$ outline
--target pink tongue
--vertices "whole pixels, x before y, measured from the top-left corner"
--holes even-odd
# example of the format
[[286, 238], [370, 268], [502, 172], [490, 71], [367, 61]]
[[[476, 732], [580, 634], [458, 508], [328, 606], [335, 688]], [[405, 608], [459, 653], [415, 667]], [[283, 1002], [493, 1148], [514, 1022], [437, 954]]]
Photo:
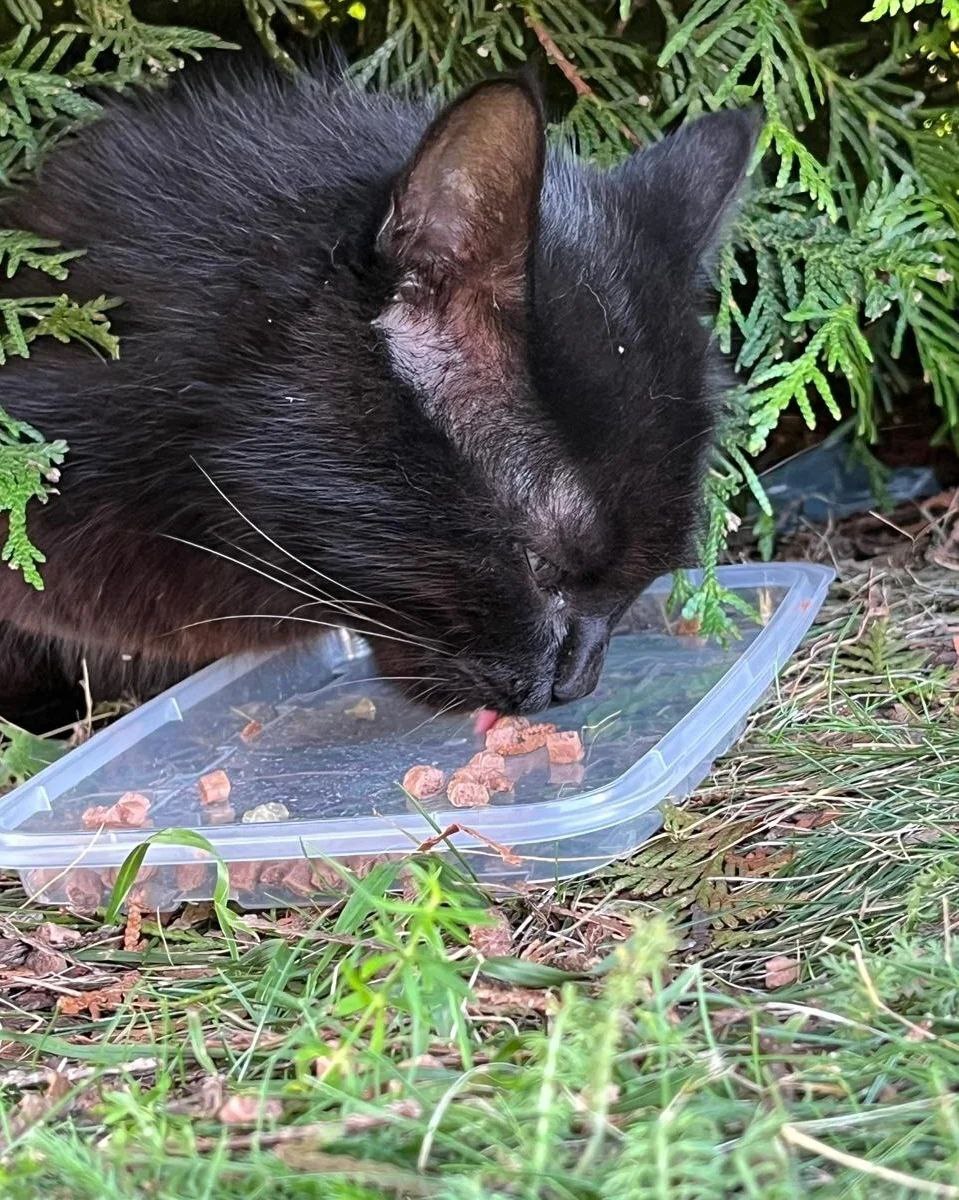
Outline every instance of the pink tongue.
[[498, 719], [499, 714], [495, 711], [490, 709], [481, 709], [475, 714], [474, 723], [474, 733], [478, 735], [484, 735], [495, 723]]

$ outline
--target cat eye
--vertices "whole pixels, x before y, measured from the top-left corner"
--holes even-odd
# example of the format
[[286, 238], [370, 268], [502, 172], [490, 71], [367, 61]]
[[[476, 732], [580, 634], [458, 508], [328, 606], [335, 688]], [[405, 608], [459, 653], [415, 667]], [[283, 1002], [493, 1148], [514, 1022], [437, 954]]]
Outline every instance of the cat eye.
[[538, 585], [544, 588], [555, 587], [560, 581], [562, 577], [562, 572], [557, 566], [541, 555], [530, 549], [526, 548], [525, 555], [531, 574]]

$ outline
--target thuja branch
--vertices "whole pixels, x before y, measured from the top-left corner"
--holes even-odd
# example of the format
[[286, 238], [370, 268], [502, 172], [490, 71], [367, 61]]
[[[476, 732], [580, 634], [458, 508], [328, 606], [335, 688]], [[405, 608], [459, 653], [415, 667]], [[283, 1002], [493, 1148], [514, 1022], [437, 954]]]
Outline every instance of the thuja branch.
[[[549, 59], [556, 65], [578, 94], [601, 107], [606, 107], [602, 100], [583, 77], [574, 64], [562, 51], [544, 24], [531, 14], [527, 14], [526, 23], [536, 37]], [[636, 134], [622, 121], [617, 119], [616, 124], [625, 137], [635, 146], [642, 144]]]

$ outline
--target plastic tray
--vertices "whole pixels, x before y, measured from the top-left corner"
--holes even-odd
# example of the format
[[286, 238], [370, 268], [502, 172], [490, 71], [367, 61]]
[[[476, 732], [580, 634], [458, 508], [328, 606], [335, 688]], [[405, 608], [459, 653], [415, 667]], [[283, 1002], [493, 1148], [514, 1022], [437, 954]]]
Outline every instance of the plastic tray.
[[[368, 644], [346, 631], [334, 630], [305, 648], [223, 659], [145, 704], [0, 800], [0, 866], [19, 870], [28, 893], [47, 902], [91, 909], [103, 901], [123, 859], [151, 830], [85, 830], [80, 817], [89, 806], [111, 804], [129, 790], [150, 798], [150, 829], [169, 827], [198, 829], [229, 864], [233, 896], [247, 908], [296, 901], [340, 880], [329, 859], [361, 869], [388, 856], [405, 854], [453, 824], [469, 826], [448, 839], [485, 882], [554, 881], [596, 868], [639, 847], [661, 824], [660, 804], [688, 796], [741, 734], [745, 720], [807, 631], [824, 598], [834, 572], [820, 566], [779, 563], [721, 568], [719, 580], [753, 606], [762, 619], [737, 618], [741, 636], [726, 648], [675, 632], [664, 609], [671, 582], [660, 579], [636, 602], [613, 638], [600, 684], [592, 696], [543, 715], [565, 729], [580, 729], [587, 750], [583, 768], [550, 768], [544, 751], [510, 760], [516, 790], [496, 795], [488, 808], [453, 809], [445, 798], [414, 805], [398, 782], [413, 763], [434, 763], [448, 770], [463, 765], [482, 744], [467, 714], [435, 716], [374, 675]], [[151, 845], [132, 898], [143, 907], [163, 908], [212, 895], [216, 868], [202, 851], [179, 845]], [[214, 769], [226, 770], [232, 785], [230, 811], [203, 808], [196, 781]], [[279, 801], [290, 810], [287, 820], [244, 824], [242, 813], [266, 801]], [[263, 729], [250, 741], [239, 735], [254, 719]]]

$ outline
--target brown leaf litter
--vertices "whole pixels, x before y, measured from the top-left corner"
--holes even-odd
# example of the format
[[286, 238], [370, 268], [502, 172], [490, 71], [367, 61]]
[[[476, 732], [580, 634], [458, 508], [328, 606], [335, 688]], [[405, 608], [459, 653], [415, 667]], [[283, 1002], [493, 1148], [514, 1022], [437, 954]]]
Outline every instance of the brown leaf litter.
[[217, 1112], [217, 1118], [222, 1124], [229, 1125], [249, 1126], [276, 1120], [282, 1115], [282, 1105], [279, 1100], [255, 1094], [234, 1094], [226, 1099]]
[[480, 1017], [492, 1013], [507, 1012], [525, 1014], [533, 1013], [545, 1014], [551, 1010], [553, 1002], [550, 991], [478, 982], [473, 988], [473, 999], [467, 1003], [467, 1010], [471, 1015]]
[[62, 1014], [69, 1016], [79, 1016], [87, 1012], [93, 1020], [99, 1020], [101, 1015], [117, 1010], [140, 979], [140, 972], [130, 971], [125, 973], [113, 982], [103, 987], [73, 995], [60, 995], [56, 1006]]
[[501, 910], [495, 909], [489, 914], [492, 919], [491, 924], [473, 926], [470, 930], [470, 942], [474, 949], [484, 958], [507, 957], [513, 955], [513, 935], [509, 922]]

